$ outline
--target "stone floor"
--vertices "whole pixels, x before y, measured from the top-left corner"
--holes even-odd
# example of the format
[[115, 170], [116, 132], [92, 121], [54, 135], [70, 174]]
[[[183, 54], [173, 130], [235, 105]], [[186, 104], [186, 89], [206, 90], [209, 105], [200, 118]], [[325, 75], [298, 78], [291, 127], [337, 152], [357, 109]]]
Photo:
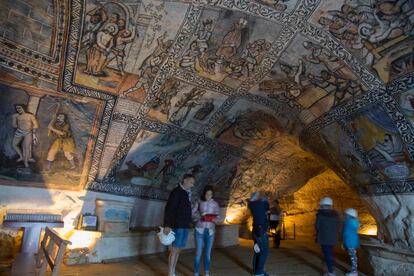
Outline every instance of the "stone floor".
[[[322, 275], [324, 271], [324, 266], [318, 249], [313, 245], [308, 243], [293, 241], [283, 241], [281, 249], [271, 249], [268, 260], [266, 264], [266, 270], [271, 275], [302, 275], [300, 276]], [[138, 260], [125, 261], [120, 263], [98, 264], [70, 266], [62, 267], [61, 276], [82, 276], [103, 275], [118, 276], [137, 275], [141, 276], [158, 275], [167, 275], [167, 258], [166, 254], [155, 255], [142, 257]], [[234, 276], [251, 275], [251, 269], [252, 245], [251, 241], [245, 240], [241, 240], [241, 245], [222, 249], [214, 249], [212, 259], [211, 275]], [[192, 275], [193, 252], [184, 252], [180, 257], [177, 269], [177, 276], [188, 276]], [[349, 268], [348, 263], [338, 260], [337, 273], [338, 276], [345, 274]]]

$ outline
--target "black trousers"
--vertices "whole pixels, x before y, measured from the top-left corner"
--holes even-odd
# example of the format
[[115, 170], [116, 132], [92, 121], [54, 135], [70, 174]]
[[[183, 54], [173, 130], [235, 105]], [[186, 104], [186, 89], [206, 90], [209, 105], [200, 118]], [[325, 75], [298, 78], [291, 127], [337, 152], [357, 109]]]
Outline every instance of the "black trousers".
[[278, 228], [280, 221], [278, 220], [274, 221], [269, 221], [269, 226], [272, 231], [273, 242], [273, 246], [274, 248], [278, 248], [280, 247], [281, 235], [281, 230], [279, 229]]

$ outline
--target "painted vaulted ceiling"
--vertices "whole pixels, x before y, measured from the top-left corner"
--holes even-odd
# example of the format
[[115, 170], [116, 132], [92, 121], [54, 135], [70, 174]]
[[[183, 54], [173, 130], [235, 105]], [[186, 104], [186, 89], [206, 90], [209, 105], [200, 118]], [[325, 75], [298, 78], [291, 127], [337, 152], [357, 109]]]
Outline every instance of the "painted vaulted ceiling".
[[[85, 188], [96, 191], [163, 200], [184, 173], [196, 174], [199, 189], [207, 184], [215, 185], [223, 204], [231, 197], [235, 202], [243, 197], [255, 186], [276, 194], [292, 192], [329, 167], [361, 194], [413, 193], [414, 127], [414, 2], [409, 0], [380, 1], [358, 0], [351, 1], [307, 0], [214, 1], [62, 0], [14, 1], [0, 0], [0, 61], [2, 66], [0, 89], [1, 142], [0, 161], [0, 180], [3, 184], [43, 186], [77, 190]], [[38, 125], [17, 134], [16, 105], [24, 105], [25, 110]], [[34, 130], [37, 139], [27, 140], [28, 149], [21, 143]], [[26, 162], [19, 157], [18, 149], [29, 155]]]

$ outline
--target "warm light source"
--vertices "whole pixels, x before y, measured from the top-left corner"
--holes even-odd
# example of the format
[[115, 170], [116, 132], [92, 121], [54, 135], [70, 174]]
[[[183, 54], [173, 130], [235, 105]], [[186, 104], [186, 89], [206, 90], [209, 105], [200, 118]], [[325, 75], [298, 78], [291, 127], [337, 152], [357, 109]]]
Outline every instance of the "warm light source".
[[362, 228], [360, 232], [360, 234], [374, 236], [378, 235], [377, 234], [377, 226], [369, 226]]
[[93, 247], [98, 239], [100, 238], [102, 234], [101, 232], [93, 231], [78, 230], [74, 230], [69, 233], [68, 234], [68, 239], [73, 243], [67, 247], [70, 249], [82, 248], [86, 248], [85, 247], [89, 248]]
[[242, 217], [242, 213], [243, 211], [239, 209], [233, 208], [228, 208], [226, 212], [226, 216], [224, 222], [227, 224], [232, 224], [237, 222], [237, 218], [238, 219]]

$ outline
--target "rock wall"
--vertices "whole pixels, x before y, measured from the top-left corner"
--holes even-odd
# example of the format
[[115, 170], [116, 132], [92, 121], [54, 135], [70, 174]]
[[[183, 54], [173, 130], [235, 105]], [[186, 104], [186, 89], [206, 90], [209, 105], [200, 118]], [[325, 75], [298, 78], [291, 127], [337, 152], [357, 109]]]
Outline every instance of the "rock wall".
[[414, 208], [414, 202], [411, 195], [389, 195], [387, 196], [367, 197], [366, 201], [374, 212], [375, 216], [377, 219], [379, 227], [379, 238], [386, 243], [390, 244], [398, 248], [408, 250], [414, 250], [414, 220], [413, 216]]
[[256, 161], [244, 162], [240, 164], [234, 181], [229, 194], [229, 200], [227, 212], [227, 221], [234, 223], [241, 223], [246, 220], [249, 215], [247, 208], [247, 203], [252, 192], [260, 191], [272, 198], [292, 193], [304, 185], [313, 177], [324, 171], [326, 168], [322, 161], [310, 153], [303, 150], [286, 136], [280, 138], [276, 144], [275, 144]]
[[295, 223], [296, 229], [296, 235], [298, 239], [313, 239], [315, 234], [314, 229], [314, 225], [317, 211], [319, 207], [319, 202], [323, 197], [328, 196], [332, 198], [334, 202], [334, 208], [342, 214], [346, 208], [353, 208], [357, 210], [359, 215], [359, 219], [361, 223], [360, 234], [376, 234], [377, 228], [377, 224], [375, 220], [363, 199], [337, 176], [331, 169], [326, 171], [312, 178], [301, 188], [292, 194], [281, 198], [280, 202], [282, 208], [285, 212], [285, 218], [287, 227], [292, 227], [292, 223]]

